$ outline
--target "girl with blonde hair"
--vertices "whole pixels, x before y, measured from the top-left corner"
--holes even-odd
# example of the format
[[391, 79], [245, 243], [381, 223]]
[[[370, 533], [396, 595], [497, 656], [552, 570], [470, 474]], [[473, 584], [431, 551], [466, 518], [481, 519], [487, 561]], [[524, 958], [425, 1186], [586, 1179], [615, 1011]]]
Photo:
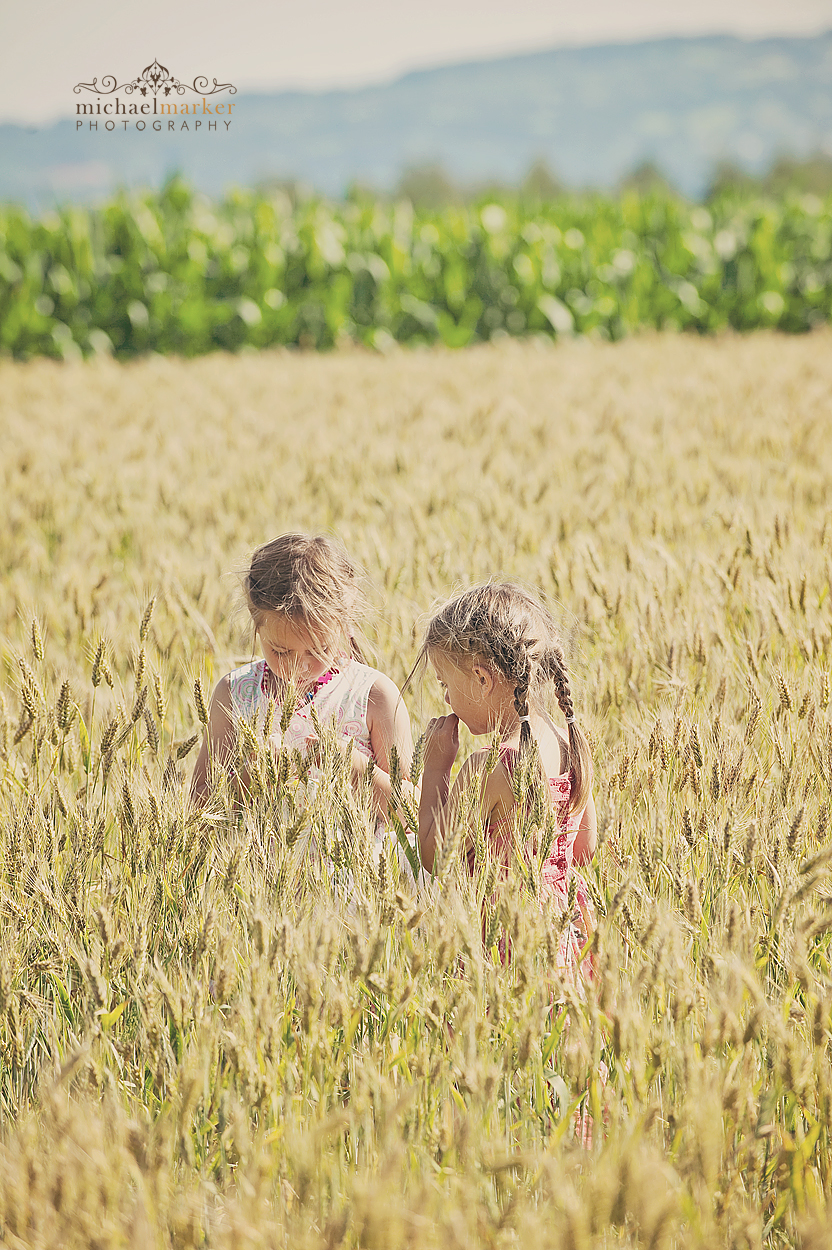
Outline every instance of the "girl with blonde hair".
[[[517, 584], [488, 582], [463, 592], [434, 614], [427, 627], [419, 657], [430, 662], [444, 690], [451, 712], [428, 723], [419, 811], [419, 842], [423, 866], [432, 870], [438, 844], [451, 833], [464, 808], [464, 796], [473, 789], [477, 799], [474, 821], [481, 821], [490, 852], [507, 873], [516, 844], [516, 833], [534, 804], [534, 787], [541, 787], [556, 821], [553, 839], [541, 865], [541, 897], [564, 913], [572, 900], [576, 909], [561, 938], [558, 962], [563, 969], [576, 967], [592, 919], [586, 888], [573, 866], [591, 861], [595, 851], [597, 835], [589, 745], [577, 722], [562, 645], [552, 615], [536, 597]], [[496, 754], [486, 747], [467, 757], [451, 789], [450, 774], [458, 752], [460, 720], [476, 735], [498, 735]], [[562, 729], [546, 711], [544, 695], [552, 690], [565, 722]], [[471, 826], [465, 833], [466, 861], [473, 872], [477, 829]]]

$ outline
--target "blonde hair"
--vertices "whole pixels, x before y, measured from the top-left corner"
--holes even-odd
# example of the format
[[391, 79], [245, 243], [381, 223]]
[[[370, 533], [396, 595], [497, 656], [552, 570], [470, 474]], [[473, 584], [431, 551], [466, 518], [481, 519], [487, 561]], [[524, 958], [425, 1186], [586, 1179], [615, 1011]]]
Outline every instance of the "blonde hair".
[[329, 537], [287, 532], [255, 549], [242, 582], [246, 600], [256, 632], [267, 613], [277, 611], [304, 628], [324, 652], [330, 639], [344, 635], [354, 657], [363, 661], [362, 649], [356, 639], [359, 619], [365, 606], [357, 568], [341, 545]]
[[[529, 696], [541, 695], [551, 685], [565, 719], [568, 738], [567, 769], [572, 779], [570, 810], [582, 811], [588, 801], [592, 777], [591, 755], [587, 739], [575, 721], [571, 691], [562, 646], [555, 622], [547, 608], [529, 591], [517, 584], [490, 582], [474, 586], [451, 600], [433, 615], [427, 626], [417, 665], [437, 650], [453, 657], [469, 656], [488, 663], [514, 685], [514, 706], [520, 718], [529, 716]], [[528, 719], [521, 719], [521, 750], [531, 750], [536, 746]]]

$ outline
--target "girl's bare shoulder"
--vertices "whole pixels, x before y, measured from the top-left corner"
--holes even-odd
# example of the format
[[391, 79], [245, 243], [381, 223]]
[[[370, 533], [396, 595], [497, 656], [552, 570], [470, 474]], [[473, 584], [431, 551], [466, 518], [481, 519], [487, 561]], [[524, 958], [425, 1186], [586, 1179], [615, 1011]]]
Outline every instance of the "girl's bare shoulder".
[[231, 674], [227, 674], [218, 681], [213, 693], [212, 699], [212, 703], [229, 711], [230, 713], [232, 707], [231, 682]]
[[491, 748], [478, 748], [468, 756], [460, 771], [460, 778], [478, 776], [484, 780], [483, 791], [494, 801], [512, 799], [512, 793], [510, 769], [505, 757], [501, 754], [493, 768], [487, 772]]
[[384, 709], [389, 710], [395, 707], [401, 699], [401, 693], [395, 682], [388, 676], [378, 670], [365, 666], [369, 669], [368, 680], [372, 680], [368, 698], [368, 705], [371, 709], [378, 710]]
[[368, 681], [371, 677], [373, 682], [372, 690], [378, 690], [386, 693], [395, 692], [397, 696], [400, 692], [398, 687], [394, 681], [385, 673], [368, 665], [362, 666], [368, 670]]
[[568, 758], [568, 738], [566, 733], [547, 716], [545, 720], [547, 732], [539, 738], [538, 744], [545, 771], [551, 776], [561, 775], [565, 772]]

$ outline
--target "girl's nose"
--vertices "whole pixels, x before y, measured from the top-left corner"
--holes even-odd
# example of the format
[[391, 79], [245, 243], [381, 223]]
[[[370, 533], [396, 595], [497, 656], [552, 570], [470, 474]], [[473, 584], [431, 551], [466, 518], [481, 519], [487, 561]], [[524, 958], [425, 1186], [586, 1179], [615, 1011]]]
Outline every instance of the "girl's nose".
[[444, 696], [444, 702], [450, 706], [450, 702], [449, 693], [446, 689]]
[[316, 657], [307, 655], [301, 663], [301, 667], [302, 677], [304, 681], [314, 680], [321, 676], [324, 670], [320, 660]]

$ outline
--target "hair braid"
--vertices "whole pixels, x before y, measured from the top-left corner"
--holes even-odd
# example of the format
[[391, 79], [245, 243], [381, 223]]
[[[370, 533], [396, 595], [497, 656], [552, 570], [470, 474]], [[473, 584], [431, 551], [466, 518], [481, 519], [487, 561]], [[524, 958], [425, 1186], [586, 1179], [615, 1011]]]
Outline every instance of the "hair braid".
[[574, 716], [574, 710], [569, 683], [565, 668], [562, 666], [559, 674], [555, 679], [554, 685], [558, 704], [568, 724], [571, 722]]
[[543, 664], [546, 674], [553, 683], [558, 704], [565, 718], [568, 743], [568, 755], [567, 766], [573, 781], [572, 803], [579, 811], [585, 805], [591, 784], [591, 757], [586, 737], [576, 724], [572, 695], [563, 652], [559, 646], [551, 644]]
[[532, 739], [531, 728], [528, 718], [529, 712], [529, 704], [528, 699], [532, 673], [532, 666], [530, 653], [531, 645], [527, 639], [519, 639], [518, 643], [514, 674], [516, 683], [514, 687], [514, 706], [518, 716], [521, 720], [520, 731], [520, 744], [522, 748], [530, 743]]

